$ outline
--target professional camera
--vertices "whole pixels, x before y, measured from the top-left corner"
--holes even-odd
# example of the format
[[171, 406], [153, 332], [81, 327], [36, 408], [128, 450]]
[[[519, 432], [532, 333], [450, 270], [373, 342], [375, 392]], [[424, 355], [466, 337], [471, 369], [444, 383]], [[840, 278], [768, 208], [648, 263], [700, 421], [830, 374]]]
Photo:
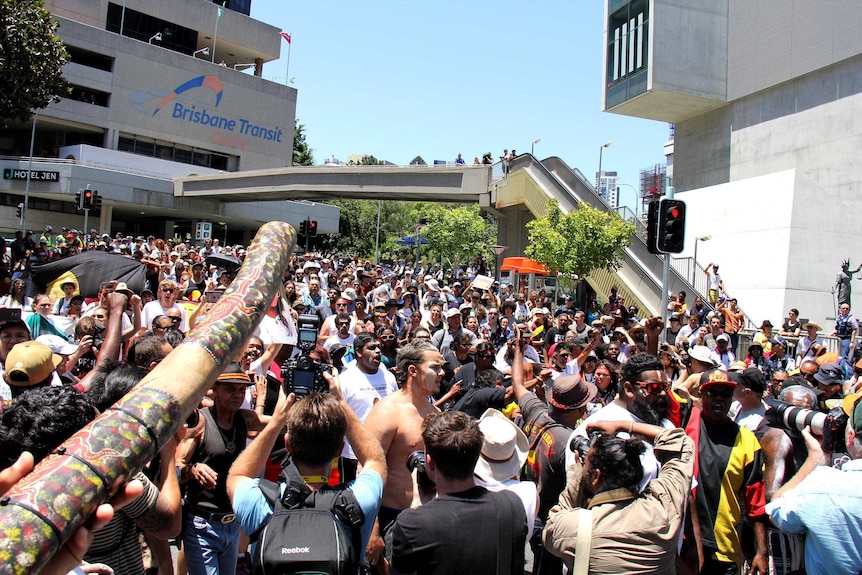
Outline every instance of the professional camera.
[[581, 461], [585, 461], [590, 448], [595, 442], [597, 438], [603, 434], [603, 432], [599, 430], [591, 430], [587, 436], [579, 435], [575, 435], [571, 440], [569, 446], [571, 450], [579, 455]]
[[301, 352], [298, 357], [285, 361], [281, 368], [281, 372], [285, 393], [295, 393], [298, 398], [314, 392], [328, 392], [329, 386], [322, 374], [330, 373], [332, 369], [331, 365], [315, 361], [309, 354], [316, 348], [320, 321], [317, 315], [303, 314], [298, 317], [297, 326], [299, 334], [298, 345]]
[[801, 430], [809, 426], [814, 434], [821, 436], [821, 445], [825, 451], [835, 453], [846, 453], [846, 447], [844, 433], [848, 418], [840, 407], [835, 408], [828, 413], [824, 413], [794, 406], [788, 403], [766, 397], [765, 401], [769, 407], [764, 415], [770, 426], [779, 428]]
[[427, 474], [426, 463], [426, 456], [424, 451], [417, 450], [409, 454], [406, 463], [406, 468], [412, 473], [415, 469], [417, 472], [417, 482], [420, 488], [436, 488], [435, 482], [431, 480]]

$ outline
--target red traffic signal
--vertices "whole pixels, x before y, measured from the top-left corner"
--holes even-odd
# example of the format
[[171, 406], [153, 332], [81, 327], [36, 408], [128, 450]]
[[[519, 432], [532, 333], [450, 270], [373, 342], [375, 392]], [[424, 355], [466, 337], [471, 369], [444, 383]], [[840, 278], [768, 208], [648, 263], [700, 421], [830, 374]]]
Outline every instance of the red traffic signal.
[[93, 198], [94, 192], [93, 190], [85, 189], [82, 194], [82, 209], [88, 210], [93, 208]]
[[657, 228], [656, 246], [660, 252], [669, 253], [679, 253], [683, 251], [685, 238], [685, 227], [686, 207], [685, 203], [679, 200], [662, 199], [658, 211], [659, 216]]
[[318, 222], [314, 220], [310, 220], [309, 222], [308, 220], [308, 233], [309, 237], [317, 237]]

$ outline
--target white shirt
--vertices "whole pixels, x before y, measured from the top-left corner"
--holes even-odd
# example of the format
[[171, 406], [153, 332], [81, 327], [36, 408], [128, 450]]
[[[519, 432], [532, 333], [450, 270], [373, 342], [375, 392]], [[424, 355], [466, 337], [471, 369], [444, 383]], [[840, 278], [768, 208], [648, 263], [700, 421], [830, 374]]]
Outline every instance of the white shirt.
[[339, 344], [345, 346], [350, 346], [353, 342], [355, 337], [355, 333], [349, 332], [347, 337], [343, 339], [340, 336], [338, 332], [336, 332], [335, 335], [331, 336], [324, 342], [323, 346], [327, 351], [331, 350], [332, 346]]
[[[387, 369], [381, 365], [375, 374], [367, 374], [360, 370], [358, 366], [354, 364], [343, 371], [339, 376], [341, 391], [345, 400], [360, 420], [364, 422], [374, 404], [382, 398], [398, 390], [395, 376]], [[356, 459], [355, 453], [346, 438], [342, 456], [351, 459]]]
[[185, 334], [188, 330], [188, 324], [185, 309], [175, 302], [170, 308], [163, 308], [157, 299], [146, 304], [143, 308], [141, 314], [141, 325], [147, 329], [151, 329], [153, 319], [159, 315], [166, 315], [166, 312], [171, 309], [178, 309], [181, 314], [180, 330]]

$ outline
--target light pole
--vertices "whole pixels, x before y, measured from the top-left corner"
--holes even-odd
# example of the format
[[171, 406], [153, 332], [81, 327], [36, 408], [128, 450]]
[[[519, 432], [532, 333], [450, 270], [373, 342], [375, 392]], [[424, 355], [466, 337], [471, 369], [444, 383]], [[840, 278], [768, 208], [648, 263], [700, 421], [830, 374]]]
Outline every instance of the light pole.
[[541, 142], [541, 138], [538, 138], [532, 142], [531, 145], [531, 155], [534, 155], [534, 146], [539, 143]]
[[198, 54], [202, 54], [205, 56], [209, 55], [210, 53], [209, 47], [205, 47], [201, 49], [194, 52], [193, 53], [193, 57], [197, 57]]
[[608, 141], [601, 146], [600, 147], [598, 170], [596, 178], [596, 193], [601, 195], [599, 186], [601, 177], [602, 169], [602, 157], [603, 149], [609, 147], [613, 144], [613, 141]]
[[495, 266], [495, 277], [499, 282], [500, 276], [500, 265], [499, 261], [500, 257], [508, 248], [508, 246], [498, 245], [494, 245], [490, 248], [494, 251], [496, 257]]
[[694, 246], [694, 252], [692, 266], [692, 280], [691, 282], [694, 286], [694, 279], [697, 268], [697, 249], [699, 241], [708, 241], [712, 239], [712, 235], [706, 235], [699, 237], [695, 237]]

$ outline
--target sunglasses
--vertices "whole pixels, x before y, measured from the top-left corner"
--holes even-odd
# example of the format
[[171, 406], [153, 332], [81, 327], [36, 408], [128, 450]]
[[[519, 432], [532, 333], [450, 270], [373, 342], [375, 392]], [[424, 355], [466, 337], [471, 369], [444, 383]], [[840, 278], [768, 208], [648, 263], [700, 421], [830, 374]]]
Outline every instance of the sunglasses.
[[170, 317], [171, 322], [174, 323], [179, 323], [181, 322], [181, 318], [177, 317]]
[[391, 334], [387, 335], [382, 335], [378, 337], [382, 341], [391, 341], [395, 340], [396, 336]]
[[172, 288], [163, 288], [159, 290], [163, 293], [175, 293], [173, 292], [177, 291]]
[[640, 389], [647, 392], [647, 394], [658, 394], [663, 392], [667, 392], [669, 388], [669, 384], [666, 382], [646, 382], [638, 381], [636, 383]]

